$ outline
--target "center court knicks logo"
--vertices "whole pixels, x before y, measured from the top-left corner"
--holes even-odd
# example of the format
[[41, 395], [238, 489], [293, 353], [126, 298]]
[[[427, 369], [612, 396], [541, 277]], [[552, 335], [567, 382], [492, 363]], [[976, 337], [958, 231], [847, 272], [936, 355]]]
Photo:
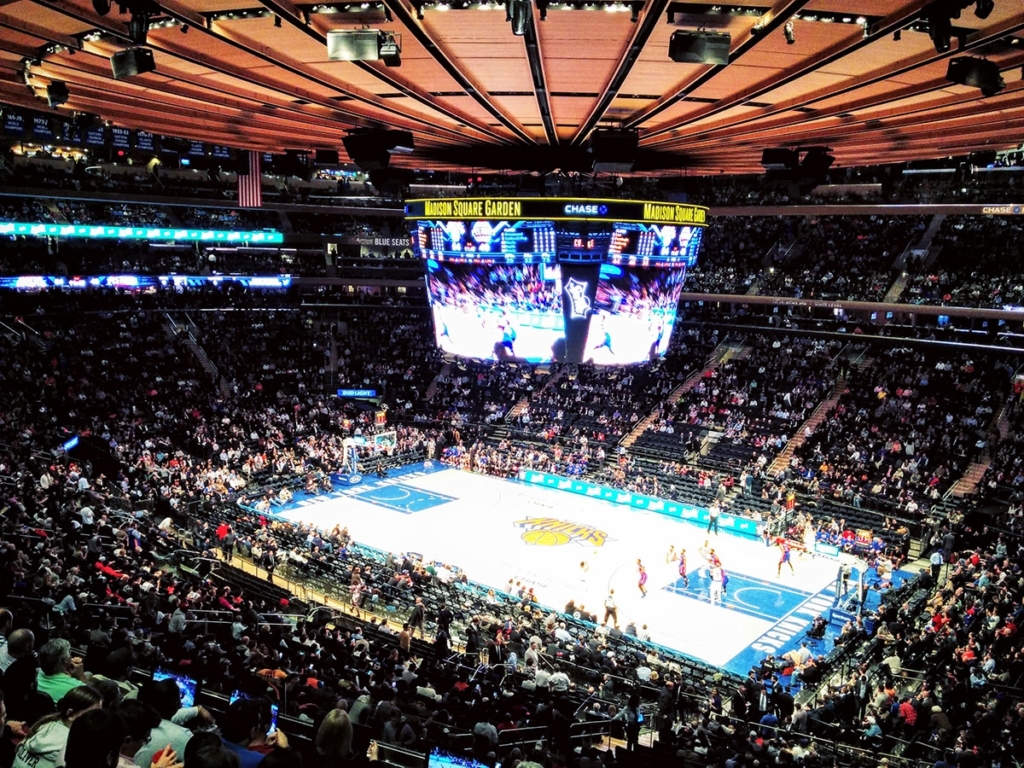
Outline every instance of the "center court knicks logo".
[[572, 522], [549, 517], [532, 517], [514, 521], [514, 525], [524, 530], [521, 537], [527, 544], [538, 546], [560, 546], [573, 541], [597, 547], [601, 547], [609, 539], [606, 532]]

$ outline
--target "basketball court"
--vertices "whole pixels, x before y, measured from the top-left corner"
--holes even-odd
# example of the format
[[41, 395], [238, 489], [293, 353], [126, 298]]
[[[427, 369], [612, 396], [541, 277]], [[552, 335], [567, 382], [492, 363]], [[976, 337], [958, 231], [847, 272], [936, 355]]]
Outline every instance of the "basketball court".
[[[275, 512], [283, 518], [331, 529], [336, 523], [347, 527], [358, 542], [395, 554], [409, 550], [464, 570], [472, 581], [503, 591], [511, 578], [533, 589], [541, 604], [561, 609], [570, 598], [601, 617], [606, 596], [614, 589], [620, 624], [648, 625], [653, 641], [742, 675], [768, 653], [778, 654], [797, 646], [816, 615], [826, 615], [833, 604], [839, 560], [794, 553], [792, 573], [788, 567], [777, 577], [779, 550], [758, 540], [721, 531], [717, 536], [689, 521], [546, 487], [483, 476], [435, 465], [429, 467], [418, 464], [323, 496], [299, 498]], [[700, 570], [699, 550], [707, 540], [730, 578], [721, 604], [711, 605], [709, 579]], [[677, 562], [667, 562], [669, 546], [687, 551], [689, 586], [679, 577]], [[637, 559], [642, 560], [649, 574], [646, 598], [637, 587]]]

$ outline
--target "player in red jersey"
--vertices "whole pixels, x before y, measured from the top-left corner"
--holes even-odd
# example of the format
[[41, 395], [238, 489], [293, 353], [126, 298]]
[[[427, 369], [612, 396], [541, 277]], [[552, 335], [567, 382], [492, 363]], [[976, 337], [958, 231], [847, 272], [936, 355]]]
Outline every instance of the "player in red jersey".
[[780, 557], [777, 569], [777, 576], [781, 578], [781, 570], [784, 564], [788, 564], [790, 568], [791, 572], [795, 574], [795, 570], [793, 567], [791, 557], [791, 549], [789, 543], [785, 539], [780, 537], [776, 541], [777, 546], [780, 548]]

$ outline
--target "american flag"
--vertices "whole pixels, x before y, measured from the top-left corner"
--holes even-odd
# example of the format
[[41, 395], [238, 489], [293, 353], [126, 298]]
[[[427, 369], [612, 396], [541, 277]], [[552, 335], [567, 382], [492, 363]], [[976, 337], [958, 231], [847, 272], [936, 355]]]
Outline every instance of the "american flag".
[[239, 171], [237, 175], [238, 187], [238, 201], [240, 207], [249, 208], [257, 208], [262, 206], [261, 179], [261, 153], [254, 151], [248, 151], [248, 168]]

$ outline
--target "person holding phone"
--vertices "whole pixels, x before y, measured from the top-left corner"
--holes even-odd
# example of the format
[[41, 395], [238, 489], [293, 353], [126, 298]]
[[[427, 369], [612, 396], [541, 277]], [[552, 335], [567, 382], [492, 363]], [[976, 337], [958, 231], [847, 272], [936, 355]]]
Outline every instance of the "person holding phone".
[[[188, 729], [172, 721], [180, 710], [188, 718], [189, 709], [181, 710], [181, 690], [177, 682], [171, 677], [160, 680], [149, 680], [141, 686], [137, 699], [151, 706], [157, 712], [161, 719], [159, 724], [153, 728], [150, 742], [140, 748], [135, 757], [137, 763], [141, 766], [147, 766], [154, 760], [158, 753], [168, 751], [184, 756], [186, 746], [194, 734]], [[204, 707], [195, 707], [193, 717], [209, 725], [213, 724], [213, 716]]]

